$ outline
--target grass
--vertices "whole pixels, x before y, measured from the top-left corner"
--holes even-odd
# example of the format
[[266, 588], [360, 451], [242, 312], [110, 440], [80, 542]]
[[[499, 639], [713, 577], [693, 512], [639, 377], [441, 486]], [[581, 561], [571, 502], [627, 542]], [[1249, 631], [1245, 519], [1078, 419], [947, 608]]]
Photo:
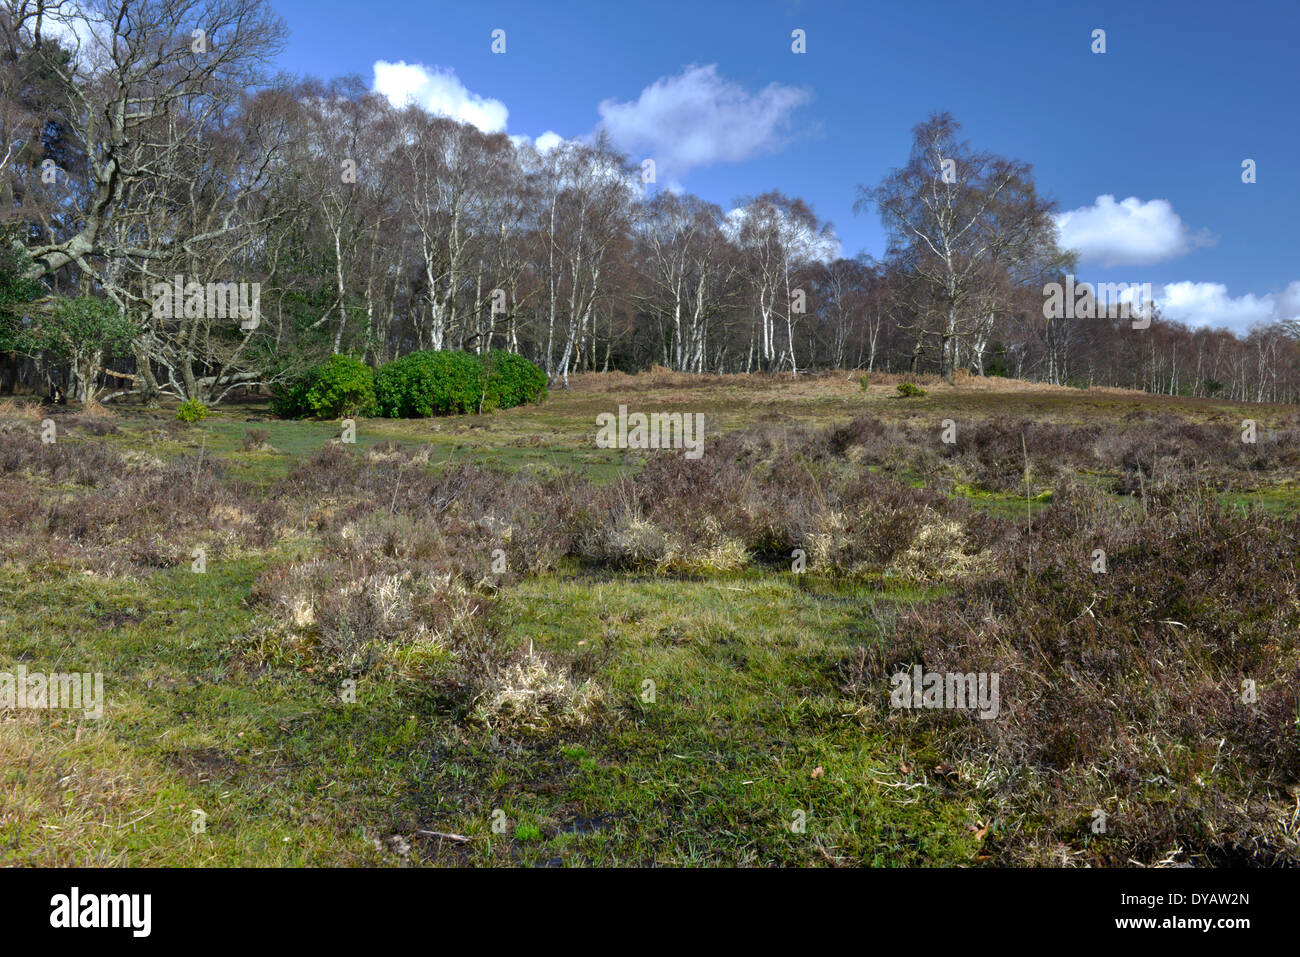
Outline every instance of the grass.
[[[503, 608], [506, 640], [542, 647], [612, 690], [622, 715], [607, 730], [579, 736], [557, 751], [545, 740], [519, 745], [461, 731], [423, 688], [392, 677], [358, 682], [355, 704], [341, 704], [336, 687], [290, 663], [251, 669], [240, 666], [255, 622], [244, 602], [256, 565], [239, 561], [198, 576], [184, 569], [154, 575], [148, 588], [74, 578], [37, 584], [7, 573], [1, 580], [6, 607], [22, 609], [3, 625], [7, 648], [31, 670], [103, 670], [108, 688], [109, 718], [99, 722], [62, 718], [6, 723], [3, 828], [6, 863], [170, 865], [432, 863], [611, 865], [642, 864], [961, 863], [976, 855], [968, 811], [945, 785], [899, 771], [908, 761], [836, 694], [836, 665], [862, 633], [864, 612], [881, 599], [875, 591], [840, 594], [812, 590], [789, 575], [690, 582], [559, 575], [529, 580]], [[470, 836], [468, 845], [419, 836], [420, 829]], [[418, 838], [403, 855], [384, 842], [395, 833]], [[501, 809], [512, 827], [505, 835], [492, 833], [493, 812]], [[205, 834], [191, 834], [194, 810], [206, 812]], [[796, 810], [806, 816], [806, 832], [790, 831]], [[860, 786], [866, 779], [886, 782], [875, 793]]]
[[[326, 863], [340, 860], [337, 830], [301, 807], [298, 794], [289, 802], [267, 801], [277, 776], [267, 741], [314, 708], [307, 683], [287, 672], [274, 682], [232, 676], [228, 650], [249, 623], [249, 611], [237, 597], [247, 592], [254, 566], [247, 562], [219, 563], [203, 576], [179, 569], [153, 575], [148, 584], [103, 581], [77, 575], [37, 583], [7, 572], [0, 579], [6, 607], [14, 610], [3, 626], [7, 655], [26, 664], [29, 671], [102, 671], [109, 704], [105, 718], [95, 722], [57, 712], [0, 725], [5, 750], [27, 761], [5, 761], [0, 817], [9, 862], [46, 865], [85, 863], [144, 866]], [[194, 811], [205, 812], [204, 833], [194, 834]]]
[[[608, 699], [600, 720], [558, 732], [507, 734], [469, 721], [436, 652], [357, 675], [354, 702], [346, 699], [345, 673], [268, 634], [267, 612], [251, 599], [259, 574], [277, 563], [320, 553], [320, 541], [308, 537], [220, 554], [198, 575], [181, 565], [139, 576], [104, 577], [62, 562], [0, 565], [0, 671], [102, 671], [110, 706], [99, 722], [66, 712], [0, 715], [0, 864], [173, 866], [388, 865], [967, 865], [983, 863], [1002, 823], [973, 778], [953, 771], [922, 734], [901, 730], [845, 686], [844, 662], [883, 641], [898, 611], [937, 601], [946, 591], [879, 576], [849, 582], [767, 566], [689, 577], [611, 571], [571, 562], [503, 588], [492, 616], [502, 646], [535, 650], [603, 689]], [[540, 407], [427, 421], [371, 419], [357, 422], [356, 446], [429, 447], [428, 468], [464, 460], [519, 470], [576, 469], [601, 486], [640, 466], [638, 454], [593, 448], [594, 417], [623, 403], [646, 410], [705, 411], [712, 435], [752, 425], [829, 426], [866, 411], [899, 425], [1014, 414], [1045, 421], [1079, 423], [1118, 420], [1136, 408], [1175, 411], [1193, 421], [1289, 422], [1290, 409], [1080, 390], [965, 391], [927, 383], [928, 396], [897, 401], [888, 382], [863, 392], [853, 380], [650, 378], [584, 377]], [[337, 423], [280, 422], [254, 403], [226, 407], [193, 429], [164, 429], [170, 412], [126, 408], [113, 415], [119, 431], [95, 439], [69, 431], [64, 442], [101, 442], [168, 461], [202, 452], [239, 479], [266, 489], [339, 433]], [[1297, 476], [1219, 493], [1226, 503], [1288, 514], [1300, 509]], [[957, 482], [950, 493], [982, 511], [1023, 522], [1027, 496]], [[247, 429], [264, 428], [275, 451], [242, 451]], [[1050, 490], [1034, 488], [1027, 505], [1034, 520], [1053, 507]], [[1083, 477], [1104, 489], [1118, 476], [1101, 472]]]

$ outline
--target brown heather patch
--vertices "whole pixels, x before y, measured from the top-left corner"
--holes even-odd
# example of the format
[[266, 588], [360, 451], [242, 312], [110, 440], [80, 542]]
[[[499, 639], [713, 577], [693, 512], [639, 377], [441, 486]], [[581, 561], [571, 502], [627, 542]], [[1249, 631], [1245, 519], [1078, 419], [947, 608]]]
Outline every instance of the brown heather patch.
[[[939, 742], [950, 763], [967, 767], [989, 801], [1007, 815], [1027, 809], [1047, 830], [1014, 827], [1000, 835], [1001, 853], [1008, 860], [1040, 860], [1054, 848], [1087, 846], [1079, 859], [1099, 864], [1157, 864], [1177, 848], [1180, 860], [1216, 865], [1235, 857], [1254, 863], [1300, 862], [1292, 793], [1300, 782], [1300, 641], [1300, 557], [1295, 548], [1300, 522], [1225, 512], [1212, 501], [1185, 491], [1151, 503], [1147, 514], [1121, 521], [1105, 496], [1076, 484], [1057, 488], [1055, 506], [1033, 532], [1001, 552], [1002, 575], [963, 579], [952, 596], [905, 612], [881, 652], [858, 661], [851, 686], [878, 702], [883, 719]], [[955, 711], [896, 712], [887, 707], [888, 674], [917, 663], [928, 671], [1000, 674], [1001, 715], [989, 722]], [[1093, 808], [1105, 809], [1112, 823], [1106, 835], [1090, 835], [1088, 825]], [[1092, 549], [1107, 550], [1108, 573], [1091, 572]], [[1256, 682], [1258, 702], [1242, 701], [1242, 680]]]
[[[1138, 408], [1112, 428], [1006, 417], [960, 417], [957, 448], [940, 446], [934, 405], [908, 422], [880, 412], [907, 404], [868, 399], [872, 413], [820, 430], [781, 418], [708, 439], [702, 462], [669, 452], [646, 455], [642, 469], [601, 487], [572, 472], [514, 473], [464, 463], [429, 467], [426, 451], [390, 443], [367, 450], [328, 444], [263, 489], [235, 481], [211, 455], [164, 462], [119, 455], [90, 429], [46, 448], [26, 425], [0, 433], [0, 520], [7, 562], [124, 574], [186, 563], [196, 544], [211, 548], [210, 559], [295, 538], [312, 557], [265, 567], [253, 594], [265, 620], [264, 653], [353, 675], [375, 669], [449, 691], [459, 719], [511, 736], [582, 728], [616, 713], [589, 675], [563, 659], [506, 645], [496, 610], [498, 589], [572, 561], [686, 577], [767, 562], [784, 571], [794, 548], [808, 549], [812, 575], [939, 583], [947, 592], [873, 624], [873, 640], [843, 662], [835, 677], [871, 721], [916, 749], [941, 755], [952, 774], [943, 780], [1000, 825], [986, 849], [999, 863], [1297, 862], [1294, 788], [1300, 787], [1298, 519], [1222, 511], [1208, 493], [1284, 474], [1296, 464], [1294, 416], [1244, 449], [1230, 414], [1195, 422]], [[888, 676], [914, 662], [930, 670], [1000, 673], [1003, 714], [990, 723], [952, 712], [897, 713], [887, 709]], [[959, 482], [1010, 495], [1023, 491], [1026, 453], [1035, 490], [1054, 482], [1051, 507], [1035, 513], [1032, 531], [940, 494]], [[830, 396], [857, 383], [756, 376], [712, 386], [753, 390], [763, 402], [793, 388]], [[1132, 508], [1063, 474], [1086, 469], [1141, 497]], [[660, 371], [654, 387], [694, 400], [698, 380]], [[1105, 836], [1087, 828], [1094, 808], [1104, 808], [1113, 823]], [[1095, 576], [1087, 565], [1096, 547], [1107, 550], [1109, 572]], [[1258, 703], [1241, 702], [1242, 678], [1257, 682]], [[508, 557], [504, 576], [490, 568], [497, 547]], [[978, 391], [984, 384], [967, 379], [955, 389]]]
[[0, 423], [19, 423], [29, 425], [37, 424], [46, 417], [38, 403], [30, 401], [26, 402], [12, 399], [0, 399]]

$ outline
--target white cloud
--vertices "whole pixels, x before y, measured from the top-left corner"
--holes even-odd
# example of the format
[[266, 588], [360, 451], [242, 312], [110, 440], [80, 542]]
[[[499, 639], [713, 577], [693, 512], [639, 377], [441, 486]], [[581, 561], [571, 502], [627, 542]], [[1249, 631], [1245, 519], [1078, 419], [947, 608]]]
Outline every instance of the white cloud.
[[[451, 69], [379, 60], [375, 62], [372, 89], [387, 98], [392, 105], [399, 108], [414, 103], [430, 113], [447, 117], [470, 124], [487, 133], [504, 132], [507, 126], [509, 111], [504, 102], [480, 96], [468, 90]], [[551, 129], [534, 138], [520, 133], [509, 136], [516, 148], [531, 144], [543, 155], [565, 142], [565, 138]]]
[[1153, 264], [1182, 256], [1197, 247], [1211, 245], [1216, 241], [1205, 229], [1194, 234], [1175, 212], [1168, 200], [1158, 199], [1144, 202], [1132, 196], [1117, 203], [1113, 195], [1101, 195], [1093, 205], [1066, 212], [1057, 217], [1062, 247], [1079, 251], [1081, 262], [1109, 267]]
[[659, 175], [678, 180], [692, 168], [722, 162], [736, 162], [780, 147], [792, 112], [811, 98], [807, 91], [774, 83], [753, 94], [718, 75], [716, 65], [687, 67], [680, 75], [661, 78], [643, 89], [635, 102], [619, 102], [611, 97], [598, 105], [602, 125], [621, 149], [655, 159]]
[[545, 155], [568, 140], [556, 132], [548, 130], [535, 138], [522, 134], [513, 134], [509, 137], [516, 148], [520, 149], [526, 146], [533, 146], [540, 154]]
[[539, 152], [543, 154], [547, 153], [564, 142], [564, 138], [557, 133], [548, 130], [536, 138], [534, 142], [534, 146]]
[[[681, 180], [691, 168], [721, 162], [735, 162], [782, 147], [791, 112], [810, 98], [808, 91], [773, 83], [753, 94], [719, 76], [715, 65], [689, 67], [677, 76], [665, 77], [644, 88], [635, 102], [621, 103], [611, 98], [598, 104], [601, 123], [616, 145], [637, 159], [654, 158], [658, 177], [672, 189], [681, 190]], [[452, 70], [415, 63], [375, 61], [372, 88], [399, 109], [412, 102], [429, 112], [472, 124], [485, 132], [505, 132], [510, 111], [503, 102], [470, 92]], [[510, 137], [517, 147], [530, 144], [544, 155], [568, 140], [549, 129], [534, 138], [519, 133]]]
[[1182, 322], [1192, 327], [1228, 328], [1236, 332], [1243, 332], [1256, 323], [1269, 323], [1300, 318], [1300, 281], [1292, 282], [1283, 292], [1275, 294], [1231, 296], [1223, 283], [1184, 281], [1165, 285], [1155, 297], [1164, 317]]
[[451, 69], [430, 68], [422, 65], [379, 60], [374, 63], [373, 89], [385, 97], [396, 107], [401, 108], [412, 102], [429, 112], [471, 124], [486, 133], [505, 131], [509, 110], [502, 101], [479, 96], [469, 91]]

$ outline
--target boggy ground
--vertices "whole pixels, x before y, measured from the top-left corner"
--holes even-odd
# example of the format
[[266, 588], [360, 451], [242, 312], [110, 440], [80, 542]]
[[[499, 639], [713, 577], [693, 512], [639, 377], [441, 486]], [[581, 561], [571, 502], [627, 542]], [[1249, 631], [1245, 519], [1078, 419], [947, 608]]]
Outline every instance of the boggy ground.
[[[108, 705], [100, 721], [70, 711], [0, 712], [0, 862], [7, 864], [1045, 865], [1270, 865], [1300, 861], [1299, 418], [1295, 409], [969, 379], [908, 400], [895, 396], [896, 377], [856, 378], [696, 377], [659, 373], [580, 377], [542, 406], [431, 421], [360, 420], [354, 446], [337, 443], [338, 423], [276, 422], [253, 400], [186, 428], [167, 409], [45, 410], [17, 400], [0, 406], [0, 672], [103, 672]], [[709, 429], [704, 457], [595, 448], [595, 416], [625, 403], [633, 411], [704, 412]], [[919, 665], [925, 672], [998, 674], [999, 713], [891, 707], [892, 676]], [[57, 441], [40, 442], [42, 419], [55, 420]], [[1256, 421], [1256, 442], [1242, 442], [1242, 420]]]

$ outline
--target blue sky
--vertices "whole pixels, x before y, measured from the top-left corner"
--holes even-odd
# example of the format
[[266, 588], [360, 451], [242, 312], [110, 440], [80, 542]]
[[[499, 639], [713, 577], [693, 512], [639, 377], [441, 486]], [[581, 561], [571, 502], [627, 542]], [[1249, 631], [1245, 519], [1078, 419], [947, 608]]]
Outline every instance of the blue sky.
[[[515, 135], [585, 137], [604, 125], [634, 160], [655, 156], [661, 184], [675, 183], [728, 209], [736, 197], [776, 188], [805, 199], [834, 226], [846, 254], [883, 252], [884, 236], [876, 215], [852, 213], [858, 183], [874, 184], [908, 157], [911, 128], [935, 110], [951, 111], [973, 147], [1030, 162], [1039, 187], [1067, 213], [1062, 235], [1084, 254], [1079, 276], [1093, 281], [1152, 282], [1169, 316], [1193, 323], [1243, 329], [1252, 322], [1300, 316], [1300, 128], [1300, 60], [1292, 47], [1300, 31], [1300, 4], [1294, 0], [1079, 3], [1034, 2], [824, 3], [436, 3], [394, 0], [368, 7], [330, 0], [271, 0], [291, 30], [281, 69], [324, 77], [356, 73], [388, 94]], [[807, 53], [791, 52], [793, 29], [805, 30]], [[1242, 161], [1255, 160], [1257, 183], [1242, 183]], [[1106, 53], [1092, 53], [1093, 29], [1105, 29]], [[505, 30], [506, 53], [491, 52], [493, 29]]]

